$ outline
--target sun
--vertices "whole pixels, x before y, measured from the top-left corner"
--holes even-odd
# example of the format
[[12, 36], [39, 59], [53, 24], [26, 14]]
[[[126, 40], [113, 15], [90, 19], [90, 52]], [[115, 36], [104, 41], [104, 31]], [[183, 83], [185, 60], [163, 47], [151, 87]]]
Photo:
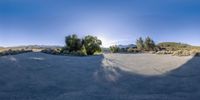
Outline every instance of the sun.
[[107, 39], [107, 38], [102, 36], [98, 36], [98, 40], [99, 38], [102, 42], [102, 47], [106, 47], [106, 48], [110, 46], [111, 46], [111, 40]]

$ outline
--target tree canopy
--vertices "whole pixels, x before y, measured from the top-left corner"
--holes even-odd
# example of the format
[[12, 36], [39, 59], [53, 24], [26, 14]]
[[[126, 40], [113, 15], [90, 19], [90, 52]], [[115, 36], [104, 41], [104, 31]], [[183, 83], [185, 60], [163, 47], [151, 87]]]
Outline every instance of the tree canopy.
[[65, 40], [66, 46], [62, 49], [66, 49], [62, 51], [68, 50], [66, 51], [70, 52], [68, 53], [73, 52], [73, 53], [76, 52], [86, 55], [92, 55], [96, 52], [100, 52], [101, 50], [100, 44], [101, 46], [102, 44], [101, 39], [100, 41], [97, 37], [89, 35], [84, 37], [83, 39], [77, 38], [79, 37], [75, 34], [67, 36], [66, 35]]
[[155, 49], [156, 46], [154, 41], [149, 37], [148, 36], [145, 40], [144, 44], [145, 48], [145, 50], [150, 51], [156, 50]]
[[85, 36], [84, 40], [83, 38], [83, 44], [85, 47], [88, 55], [92, 55], [96, 52], [100, 52], [101, 50], [100, 44], [101, 46], [102, 44], [101, 39], [100, 41], [97, 37], [89, 35], [88, 36]]
[[136, 44], [138, 49], [140, 50], [144, 50], [144, 42], [141, 36], [137, 41], [136, 39]]

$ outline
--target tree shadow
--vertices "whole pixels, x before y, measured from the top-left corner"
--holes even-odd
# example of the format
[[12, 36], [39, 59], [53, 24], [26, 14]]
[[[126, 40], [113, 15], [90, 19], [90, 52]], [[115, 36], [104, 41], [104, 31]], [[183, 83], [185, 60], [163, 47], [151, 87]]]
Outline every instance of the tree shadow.
[[192, 100], [198, 100], [199, 97], [200, 99], [200, 89], [199, 85], [200, 81], [200, 57], [198, 57], [194, 56], [194, 57], [176, 69], [169, 71], [169, 72], [158, 75], [151, 76], [138, 74], [139, 73], [129, 72], [124, 70], [116, 66], [111, 64], [110, 66], [103, 66], [99, 71], [97, 75], [99, 80], [97, 82], [102, 83], [103, 87], [107, 87], [108, 91], [113, 91], [108, 95], [107, 95], [110, 99], [117, 98], [119, 98], [116, 100], [134, 100], [132, 99], [141, 100]]
[[[4, 57], [0, 57], [0, 86], [0, 100], [192, 100], [198, 100], [200, 97], [200, 89], [199, 85], [200, 81], [200, 76], [198, 75], [200, 71], [200, 57], [194, 57], [177, 69], [171, 71], [167, 73], [161, 75], [151, 76], [143, 75], [131, 72], [126, 71], [120, 68], [118, 64], [112, 64], [112, 60], [108, 59], [102, 55], [96, 56], [81, 57], [63, 56], [48, 55], [40, 53], [37, 53], [39, 57], [46, 59], [41, 61], [29, 60], [26, 59], [36, 54], [29, 53], [31, 54], [17, 55], [13, 56], [20, 61], [17, 63], [12, 62]], [[16, 67], [18, 65], [22, 67]], [[35, 70], [39, 68], [41, 70]]]
[[185, 63], [179, 67], [167, 73], [166, 72], [166, 76], [170, 76], [183, 78], [192, 77], [198, 77], [200, 72], [200, 57], [198, 55], [194, 55], [192, 58]]

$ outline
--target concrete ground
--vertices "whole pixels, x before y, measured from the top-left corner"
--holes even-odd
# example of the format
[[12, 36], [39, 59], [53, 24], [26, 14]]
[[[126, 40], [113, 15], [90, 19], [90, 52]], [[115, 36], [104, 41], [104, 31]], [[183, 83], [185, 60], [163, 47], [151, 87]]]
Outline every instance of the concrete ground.
[[17, 55], [0, 57], [0, 100], [199, 100], [200, 96], [200, 57], [175, 57], [167, 55], [139, 54], [105, 54], [101, 56], [75, 57], [50, 55], [41, 53], [25, 53]]

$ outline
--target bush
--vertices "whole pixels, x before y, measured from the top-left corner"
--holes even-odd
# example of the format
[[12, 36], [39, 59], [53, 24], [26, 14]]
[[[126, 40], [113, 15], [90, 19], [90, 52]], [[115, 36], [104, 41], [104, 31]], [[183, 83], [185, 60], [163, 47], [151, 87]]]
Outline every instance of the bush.
[[45, 49], [40, 52], [44, 53], [57, 55], [61, 54], [61, 53], [59, 49]]
[[0, 52], [0, 56], [13, 55], [19, 54], [23, 53], [32, 52], [32, 50], [26, 50], [22, 49], [20, 50], [16, 50], [8, 49], [10, 50], [6, 50], [2, 52]]
[[191, 56], [190, 51], [186, 50], [179, 50], [177, 51], [176, 51], [171, 55], [176, 56], [190, 56], [190, 54]]
[[71, 53], [67, 50], [63, 50], [65, 51], [61, 52], [61, 54], [67, 54]]
[[197, 53], [193, 56], [198, 56], [199, 57], [200, 56], [200, 52]]
[[191, 51], [190, 49], [190, 54], [193, 55], [199, 56], [198, 55], [200, 52], [200, 50], [196, 49], [192, 49]]
[[87, 55], [87, 52], [85, 46], [83, 45], [80, 51], [82, 55]]
[[132, 53], [139, 53], [140, 51], [141, 50], [130, 48], [127, 50], [127, 52]]
[[165, 50], [156, 52], [156, 54], [163, 55], [168, 54], [172, 54], [174, 56], [198, 56], [200, 52], [198, 49], [191, 49], [193, 50], [189, 49], [180, 49], [182, 50], [170, 51]]
[[163, 50], [164, 51], [159, 51], [155, 53], [161, 55], [169, 54], [173, 54], [174, 52], [173, 51], [169, 51]]
[[156, 51], [149, 51], [150, 54], [156, 54]]
[[118, 46], [114, 45], [115, 46], [110, 46], [109, 48], [112, 53], [116, 53], [120, 51], [120, 48]]

